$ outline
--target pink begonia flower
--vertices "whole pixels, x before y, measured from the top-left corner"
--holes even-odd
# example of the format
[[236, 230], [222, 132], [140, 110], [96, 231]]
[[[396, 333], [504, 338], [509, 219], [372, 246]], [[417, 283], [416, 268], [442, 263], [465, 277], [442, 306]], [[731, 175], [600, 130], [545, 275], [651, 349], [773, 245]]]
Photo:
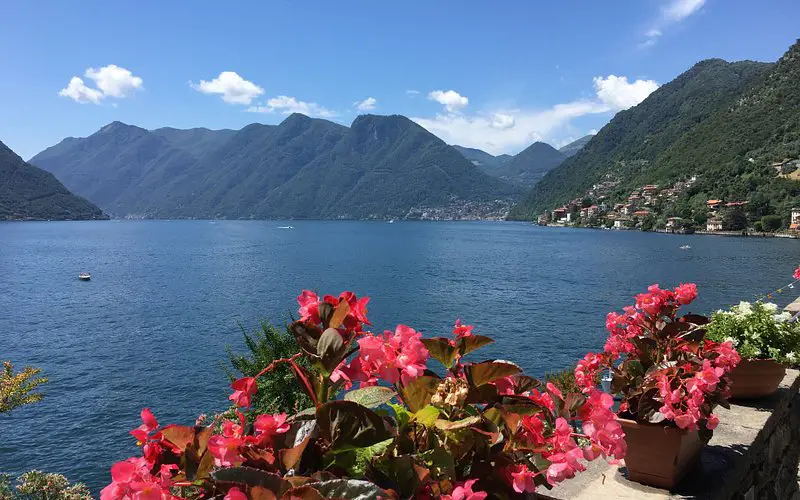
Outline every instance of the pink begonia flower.
[[797, 280], [800, 280], [800, 266], [796, 268], [793, 274], [793, 278]]
[[507, 376], [498, 379], [490, 383], [496, 387], [498, 394], [505, 395], [515, 395], [515, 390], [516, 384], [513, 377]]
[[207, 446], [213, 457], [216, 466], [232, 466], [239, 465], [244, 462], [244, 458], [239, 452], [239, 448], [242, 443], [241, 438], [235, 437], [226, 437], [222, 435], [214, 435], [209, 440]]
[[473, 325], [468, 325], [462, 324], [460, 319], [456, 319], [455, 325], [452, 333], [458, 339], [472, 336], [472, 331], [474, 327]]
[[286, 433], [290, 428], [290, 424], [286, 423], [287, 417], [287, 413], [281, 413], [272, 415], [264, 414], [258, 416], [254, 423], [254, 427], [256, 434], [265, 444], [271, 442], [276, 435]]
[[472, 480], [468, 480], [462, 483], [457, 483], [450, 495], [442, 495], [440, 500], [484, 500], [488, 495], [486, 492], [480, 491], [473, 491], [472, 487], [477, 480], [473, 478]]
[[696, 284], [692, 283], [684, 284], [683, 283], [674, 289], [675, 297], [678, 303], [682, 305], [686, 305], [690, 303], [695, 300], [698, 295], [697, 288]]
[[359, 299], [353, 292], [346, 291], [341, 293], [338, 298], [331, 295], [325, 295], [321, 301], [317, 294], [309, 290], [303, 290], [301, 294], [298, 298], [300, 320], [317, 324], [321, 322], [319, 314], [319, 306], [320, 302], [326, 302], [336, 307], [343, 301], [348, 303], [349, 311], [343, 321], [343, 326], [346, 331], [353, 331], [360, 333], [362, 329], [362, 324], [371, 324], [366, 316], [367, 312], [367, 305], [370, 299], [369, 297], [363, 297]]
[[561, 400], [563, 401], [564, 397], [562, 393], [553, 383], [549, 382], [547, 382], [546, 387], [547, 391], [552, 394], [556, 396]]
[[509, 470], [512, 481], [512, 487], [516, 493], [534, 492], [536, 488], [534, 480], [535, 474], [523, 465], [514, 465]]
[[368, 333], [358, 340], [359, 348], [358, 359], [362, 372], [360, 376], [363, 386], [372, 384], [377, 377], [395, 385], [399, 381], [405, 384], [421, 375], [426, 368], [426, 364], [429, 353], [421, 341], [421, 334], [408, 326], [398, 325], [394, 333], [386, 330], [382, 336], [376, 336]]
[[249, 500], [246, 494], [242, 492], [239, 488], [233, 486], [227, 493], [224, 498], [224, 500]]
[[300, 307], [299, 309], [300, 321], [307, 321], [316, 324], [320, 323], [319, 312], [318, 305], [319, 307], [319, 298], [316, 293], [309, 290], [303, 290], [300, 296], [297, 297], [297, 301]]
[[714, 414], [710, 414], [707, 420], [706, 424], [706, 428], [710, 430], [714, 430], [719, 424], [719, 418]]
[[115, 463], [111, 469], [112, 483], [101, 490], [101, 500], [126, 500], [130, 499], [157, 500], [164, 498], [172, 498], [170, 494], [171, 480], [171, 471], [178, 466], [161, 466], [160, 477], [153, 477], [150, 473], [151, 466], [141, 457], [132, 457], [124, 461]]
[[231, 388], [235, 390], [228, 398], [238, 407], [250, 407], [252, 396], [256, 394], [257, 390], [257, 382], [255, 378], [251, 377], [244, 377], [235, 381], [231, 384]]

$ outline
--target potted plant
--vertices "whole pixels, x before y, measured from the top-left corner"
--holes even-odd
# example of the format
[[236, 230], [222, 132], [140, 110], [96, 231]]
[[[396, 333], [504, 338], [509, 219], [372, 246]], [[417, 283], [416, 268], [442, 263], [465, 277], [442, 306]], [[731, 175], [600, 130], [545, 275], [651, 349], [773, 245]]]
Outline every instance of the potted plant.
[[776, 304], [759, 302], [741, 302], [726, 311], [720, 310], [713, 314], [711, 323], [707, 326], [709, 338], [719, 342], [730, 341], [743, 359], [730, 374], [731, 390], [731, 398], [740, 399], [764, 397], [775, 392], [785, 375], [786, 366], [796, 364], [800, 359], [800, 323], [790, 322], [791, 314], [787, 312], [779, 312]]
[[[367, 300], [346, 292], [335, 298], [306, 291], [298, 299], [300, 320], [289, 325], [302, 351], [268, 364], [258, 375], [234, 380], [230, 398], [236, 407], [226, 415], [191, 426], [161, 426], [149, 410], [142, 410], [142, 425], [131, 432], [142, 447], [141, 455], [117, 463], [111, 468], [112, 483], [102, 491], [102, 500], [133, 498], [216, 498], [228, 500], [291, 498], [440, 498], [444, 499], [529, 498], [540, 487], [548, 488], [585, 469], [585, 462], [602, 456], [614, 461], [625, 457], [624, 433], [612, 409], [614, 399], [596, 389], [565, 393], [552, 384], [526, 376], [515, 363], [497, 360], [465, 362], [463, 357], [492, 342], [490, 338], [472, 333], [473, 327], [456, 322], [451, 337], [426, 338], [407, 325], [377, 335], [368, 331]], [[280, 365], [290, 366], [314, 406], [294, 414], [259, 414], [248, 410], [259, 380]], [[437, 374], [428, 367], [433, 359], [442, 365]]]
[[628, 449], [625, 461], [629, 479], [645, 484], [670, 489], [680, 480], [688, 468], [697, 461], [702, 447], [709, 439], [719, 420], [712, 412], [717, 403], [726, 407], [727, 373], [739, 362], [739, 357], [730, 342], [717, 343], [705, 338], [707, 318], [692, 314], [678, 315], [680, 307], [691, 303], [698, 296], [695, 284], [682, 284], [673, 290], [661, 290], [658, 285], [649, 286], [647, 293], [637, 295], [635, 305], [625, 308], [622, 314], [608, 313], [606, 324], [609, 335], [601, 354], [590, 353], [578, 363], [575, 373], [577, 382], [587, 391], [594, 391], [594, 378], [599, 370], [610, 370], [612, 375], [611, 391], [620, 398], [618, 412], [626, 437]]

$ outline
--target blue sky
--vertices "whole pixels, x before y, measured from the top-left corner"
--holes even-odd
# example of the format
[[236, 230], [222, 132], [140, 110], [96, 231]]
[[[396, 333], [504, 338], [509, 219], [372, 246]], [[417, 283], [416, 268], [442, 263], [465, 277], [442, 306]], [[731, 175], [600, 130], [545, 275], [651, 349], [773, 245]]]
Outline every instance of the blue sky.
[[790, 0], [751, 1], [747, 0], [523, 1], [406, 1], [402, 2], [324, 1], [220, 2], [178, 1], [86, 2], [12, 2], [3, 6], [3, 28], [0, 32], [0, 139], [26, 159], [67, 136], [87, 136], [114, 119], [148, 128], [174, 127], [240, 128], [251, 122], [277, 123], [294, 110], [348, 124], [361, 112], [407, 115], [448, 142], [478, 147], [494, 153], [516, 152], [538, 139], [559, 145], [604, 126], [616, 111], [630, 107], [698, 61], [710, 57], [775, 61], [799, 36], [800, 2]]

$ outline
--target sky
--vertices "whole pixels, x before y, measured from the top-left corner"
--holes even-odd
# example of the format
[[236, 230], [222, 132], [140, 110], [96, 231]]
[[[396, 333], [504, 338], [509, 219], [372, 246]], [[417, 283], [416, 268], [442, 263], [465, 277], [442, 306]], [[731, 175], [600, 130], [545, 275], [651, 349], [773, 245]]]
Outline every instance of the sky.
[[776, 61], [800, 35], [800, 3], [796, 0], [640, 0], [586, 1], [505, 0], [500, 2], [412, 0], [393, 2], [287, 0], [242, 2], [196, 1], [70, 2], [37, 0], [4, 4], [0, 46], [0, 140], [26, 159], [67, 137], [85, 137], [116, 120], [150, 129], [159, 127], [237, 129], [254, 122], [276, 124], [294, 111], [348, 125], [361, 113], [406, 115], [448, 143], [480, 148], [494, 154], [516, 153], [538, 139], [558, 147], [603, 127], [616, 112], [638, 104], [653, 91], [703, 59]]

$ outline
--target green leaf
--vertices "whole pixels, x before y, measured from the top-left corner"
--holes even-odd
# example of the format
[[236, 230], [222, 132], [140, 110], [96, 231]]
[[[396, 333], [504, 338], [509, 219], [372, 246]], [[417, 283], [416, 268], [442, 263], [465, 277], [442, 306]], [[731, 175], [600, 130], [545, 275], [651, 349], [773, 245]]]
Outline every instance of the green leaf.
[[481, 418], [477, 416], [472, 416], [456, 421], [452, 421], [441, 419], [437, 419], [435, 422], [435, 427], [441, 430], [449, 431], [454, 430], [467, 428], [480, 422]]
[[441, 447], [437, 447], [418, 454], [418, 458], [428, 467], [434, 479], [452, 479], [456, 477], [454, 460], [451, 454]]
[[542, 412], [544, 409], [529, 398], [524, 396], [511, 395], [507, 395], [502, 397], [499, 407], [505, 412], [521, 415], [530, 415]]
[[216, 470], [210, 474], [215, 481], [221, 482], [243, 484], [252, 487], [260, 486], [269, 490], [278, 495], [290, 484], [279, 475], [262, 470], [249, 467], [230, 467]]
[[354, 402], [368, 408], [376, 408], [389, 402], [398, 394], [395, 391], [386, 387], [374, 386], [357, 389], [347, 392], [344, 396], [345, 400]]
[[350, 476], [357, 477], [363, 477], [366, 471], [368, 462], [384, 454], [389, 447], [394, 443], [394, 437], [367, 447], [348, 450], [343, 452], [335, 453], [333, 463], [344, 468]]
[[[328, 328], [323, 333], [318, 342], [317, 351], [321, 359], [322, 364], [327, 373], [331, 373], [340, 363], [343, 359], [346, 351], [341, 335], [335, 328]], [[341, 302], [345, 304], [346, 302]]]
[[478, 335], [472, 335], [468, 337], [463, 337], [458, 340], [458, 347], [462, 357], [486, 345], [493, 343], [495, 341], [489, 337]]
[[354, 500], [376, 500], [380, 498], [390, 498], [389, 493], [376, 485], [368, 481], [351, 479], [338, 479], [306, 484], [305, 486], [312, 488], [317, 491], [325, 498], [343, 498]]
[[395, 415], [398, 422], [398, 428], [402, 429], [406, 426], [413, 416], [402, 404], [398, 404], [388, 403], [388, 404], [392, 409]]
[[413, 420], [427, 427], [433, 427], [441, 413], [441, 410], [431, 405], [428, 405], [420, 410], [414, 413]]
[[458, 348], [450, 343], [449, 339], [441, 337], [436, 338], [425, 338], [420, 339], [427, 349], [431, 357], [432, 357], [438, 361], [447, 368], [451, 368], [458, 354]]
[[522, 369], [517, 365], [509, 361], [498, 360], [494, 361], [486, 361], [479, 363], [466, 365], [464, 368], [467, 377], [473, 386], [477, 387], [507, 376], [515, 375], [521, 373]]
[[388, 439], [394, 437], [391, 428], [383, 418], [371, 410], [352, 401], [333, 401], [321, 405], [317, 410], [317, 423], [321, 433], [331, 444], [331, 448], [335, 450], [342, 450], [367, 447]]

